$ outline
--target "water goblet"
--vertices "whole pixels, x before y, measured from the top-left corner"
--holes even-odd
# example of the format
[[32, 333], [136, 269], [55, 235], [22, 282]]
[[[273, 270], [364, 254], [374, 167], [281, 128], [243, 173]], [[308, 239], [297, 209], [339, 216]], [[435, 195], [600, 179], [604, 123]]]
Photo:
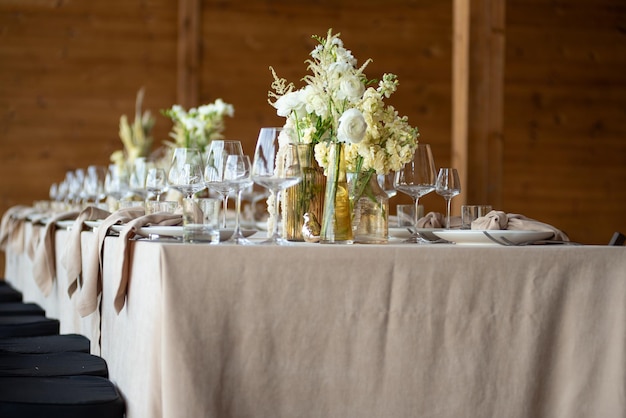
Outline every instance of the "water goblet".
[[417, 225], [419, 217], [419, 198], [431, 192], [435, 189], [436, 171], [431, 149], [429, 144], [418, 143], [412, 160], [405, 164], [402, 169], [397, 172], [394, 182], [395, 187], [398, 191], [408, 195], [413, 199], [414, 208], [415, 206], [413, 225], [414, 229], [411, 236], [405, 242], [422, 244], [431, 242], [420, 236], [417, 230]]
[[[288, 188], [297, 184], [302, 180], [302, 173], [298, 153], [296, 147], [279, 147], [279, 138], [282, 128], [261, 128], [255, 150], [252, 169], [252, 178], [254, 182], [268, 189], [275, 198], [276, 208], [278, 209], [279, 205], [281, 192]], [[279, 219], [279, 214], [277, 210], [277, 215], [269, 238], [260, 244], [289, 245], [288, 241], [282, 237], [278, 231]]]
[[199, 150], [191, 148], [175, 148], [171, 167], [168, 173], [168, 181], [169, 185], [189, 199], [193, 198], [193, 195], [205, 188], [203, 172], [204, 165]]
[[450, 230], [450, 207], [452, 198], [461, 193], [461, 185], [457, 170], [453, 168], [441, 168], [438, 173], [435, 189], [437, 194], [441, 195], [446, 201], [446, 223], [445, 228]]
[[209, 146], [207, 161], [204, 171], [205, 182], [208, 188], [218, 193], [222, 200], [222, 217], [221, 228], [225, 229], [227, 225], [226, 221], [229, 193], [232, 191], [228, 183], [224, 178], [224, 172], [226, 161], [229, 155], [237, 155], [244, 156], [243, 152], [241, 142], [236, 140], [212, 140]]
[[233, 154], [227, 156], [224, 169], [224, 180], [228, 185], [229, 189], [233, 190], [236, 195], [235, 225], [233, 235], [225, 242], [243, 245], [248, 245], [253, 243], [243, 236], [240, 225], [241, 209], [241, 200], [242, 191], [253, 184], [251, 177], [250, 162], [248, 155], [241, 155]]
[[159, 201], [162, 193], [166, 190], [167, 186], [167, 180], [165, 171], [163, 168], [159, 168], [153, 167], [148, 170], [146, 177], [146, 191], [155, 195], [156, 201]]

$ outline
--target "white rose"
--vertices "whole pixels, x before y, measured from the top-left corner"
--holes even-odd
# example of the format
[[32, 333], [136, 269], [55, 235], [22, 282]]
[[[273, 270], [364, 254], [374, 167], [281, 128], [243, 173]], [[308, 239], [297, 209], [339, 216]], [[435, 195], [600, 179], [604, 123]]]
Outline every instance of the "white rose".
[[362, 114], [359, 110], [353, 108], [345, 111], [339, 119], [339, 123], [337, 137], [340, 142], [345, 142], [358, 143], [363, 140], [367, 129], [367, 124]]
[[337, 96], [340, 99], [347, 99], [351, 101], [355, 101], [360, 99], [365, 90], [364, 86], [360, 79], [356, 76], [346, 76], [341, 79]]
[[291, 92], [284, 95], [278, 99], [276, 101], [273, 105], [277, 110], [277, 116], [287, 117], [294, 111], [298, 114], [303, 112], [305, 103], [302, 100], [302, 90]]

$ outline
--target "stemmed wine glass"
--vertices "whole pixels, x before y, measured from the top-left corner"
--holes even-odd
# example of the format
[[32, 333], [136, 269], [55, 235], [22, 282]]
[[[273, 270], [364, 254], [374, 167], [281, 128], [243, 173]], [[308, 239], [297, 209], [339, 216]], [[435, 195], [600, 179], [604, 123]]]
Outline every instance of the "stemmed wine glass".
[[417, 230], [417, 226], [419, 214], [419, 198], [431, 192], [435, 189], [436, 171], [431, 149], [429, 144], [418, 143], [412, 160], [404, 165], [402, 169], [396, 173], [394, 184], [397, 190], [412, 197], [415, 206], [413, 228], [412, 235], [404, 242], [417, 243], [428, 243], [431, 242], [421, 237]]
[[236, 195], [236, 203], [235, 226], [233, 235], [225, 242], [243, 245], [252, 244], [249, 240], [243, 236], [240, 225], [241, 209], [241, 200], [242, 191], [253, 184], [251, 177], [250, 164], [249, 156], [245, 155], [232, 154], [227, 156], [224, 169], [224, 182], [228, 185], [229, 189], [234, 191]]
[[171, 167], [168, 174], [168, 182], [170, 186], [184, 195], [188, 199], [192, 199], [194, 194], [205, 188], [203, 173], [203, 162], [199, 150], [191, 148], [175, 148]]
[[156, 201], [159, 201], [161, 195], [167, 187], [167, 180], [165, 171], [163, 168], [159, 168], [153, 167], [148, 170], [146, 177], [146, 190], [147, 192], [155, 194]]
[[279, 219], [278, 213], [281, 191], [299, 183], [302, 179], [302, 173], [298, 155], [297, 148], [288, 146], [281, 148], [279, 146], [279, 136], [282, 128], [261, 128], [256, 146], [252, 169], [252, 178], [254, 182], [268, 189], [275, 198], [277, 215], [273, 227], [270, 238], [260, 243], [262, 244], [289, 245], [289, 242], [281, 236], [278, 231]]
[[229, 155], [235, 155], [244, 156], [243, 152], [241, 142], [236, 140], [212, 140], [209, 146], [207, 161], [204, 171], [205, 183], [210, 189], [216, 192], [221, 196], [223, 209], [222, 212], [222, 229], [226, 229], [226, 216], [228, 205], [228, 199], [231, 189], [229, 184], [224, 178], [226, 162]]
[[457, 170], [453, 168], [441, 168], [438, 173], [435, 189], [436, 193], [444, 197], [447, 205], [446, 214], [446, 229], [450, 229], [450, 213], [451, 199], [460, 193], [461, 189], [461, 185]]

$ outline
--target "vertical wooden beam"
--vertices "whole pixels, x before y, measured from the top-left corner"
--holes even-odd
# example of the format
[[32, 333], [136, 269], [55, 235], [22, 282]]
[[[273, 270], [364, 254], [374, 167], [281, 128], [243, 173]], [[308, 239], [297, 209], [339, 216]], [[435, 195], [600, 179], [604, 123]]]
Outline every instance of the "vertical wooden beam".
[[178, 46], [177, 69], [177, 100], [180, 105], [187, 108], [198, 105], [199, 75], [200, 47], [200, 30], [201, 8], [201, 0], [179, 0], [178, 9]]
[[496, 208], [502, 209], [503, 143], [503, 110], [505, 47], [505, 0], [471, 0], [469, 79], [468, 121], [471, 121], [468, 128], [467, 176], [468, 184], [466, 196], [469, 203], [490, 204]]
[[451, 212], [459, 212], [459, 207], [467, 201], [468, 178], [468, 109], [469, 77], [470, 69], [469, 65], [470, 15], [470, 0], [453, 0], [453, 34], [452, 107], [451, 166], [457, 168], [461, 182], [462, 194], [452, 201], [454, 208]]

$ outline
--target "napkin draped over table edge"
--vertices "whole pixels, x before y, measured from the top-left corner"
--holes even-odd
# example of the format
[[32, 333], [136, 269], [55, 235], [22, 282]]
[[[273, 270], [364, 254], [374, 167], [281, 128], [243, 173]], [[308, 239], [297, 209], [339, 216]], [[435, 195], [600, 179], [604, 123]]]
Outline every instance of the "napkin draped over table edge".
[[19, 254], [23, 253], [25, 248], [24, 223], [27, 217], [36, 211], [31, 206], [18, 205], [10, 208], [3, 214], [0, 224], [0, 249], [5, 251], [9, 248]]
[[103, 264], [102, 251], [105, 239], [111, 227], [117, 224], [125, 224], [119, 235], [118, 257], [115, 257], [116, 266], [112, 266], [118, 272], [112, 276], [119, 280], [116, 286], [116, 294], [114, 300], [114, 304], [117, 314], [124, 307], [128, 285], [130, 266], [131, 265], [129, 240], [135, 237], [139, 229], [144, 226], [152, 225], [173, 226], [182, 224], [182, 214], [158, 213], [146, 215], [143, 208], [126, 208], [121, 209], [107, 217], [98, 228], [97, 232], [94, 236], [95, 242], [86, 258], [86, 264], [83, 274], [83, 282], [77, 306], [79, 314], [84, 317], [92, 313], [97, 309], [99, 296], [102, 290], [102, 278]]
[[52, 288], [52, 284], [56, 276], [55, 245], [55, 241], [56, 223], [63, 220], [69, 220], [74, 219], [78, 216], [79, 212], [75, 211], [70, 211], [54, 215], [47, 223], [44, 229], [43, 235], [35, 251], [33, 263], [33, 275], [36, 283], [45, 296], [49, 295]]
[[69, 238], [62, 257], [61, 261], [66, 270], [68, 281], [68, 296], [71, 298], [77, 288], [81, 278], [82, 266], [81, 234], [84, 227], [85, 221], [91, 221], [105, 219], [112, 214], [108, 211], [94, 206], [89, 206], [81, 211], [74, 223], [71, 229]]

